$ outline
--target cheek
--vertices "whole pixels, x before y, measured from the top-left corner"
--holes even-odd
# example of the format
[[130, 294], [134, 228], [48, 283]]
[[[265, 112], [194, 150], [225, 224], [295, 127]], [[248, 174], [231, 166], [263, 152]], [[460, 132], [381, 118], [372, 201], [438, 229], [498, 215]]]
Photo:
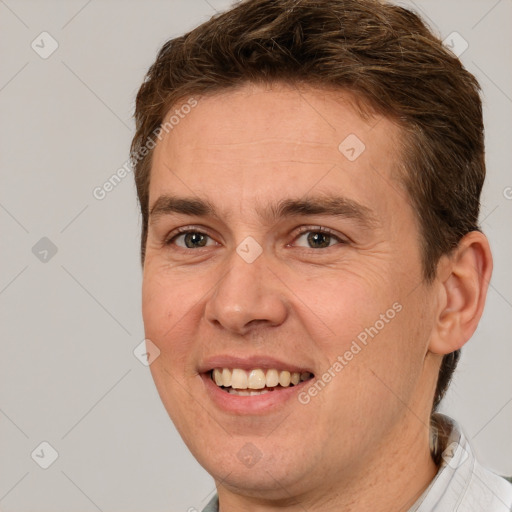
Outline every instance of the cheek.
[[190, 292], [190, 287], [183, 285], [179, 286], [162, 270], [153, 272], [149, 269], [145, 269], [142, 290], [142, 309], [145, 332], [145, 337], [153, 342], [161, 352], [150, 366], [151, 373], [162, 402], [171, 418], [178, 426], [190, 413], [190, 397], [187, 391], [190, 385], [189, 378], [196, 376], [195, 369], [191, 366], [190, 359], [193, 347], [191, 326], [194, 321], [194, 298]]
[[[345, 439], [348, 432], [357, 437], [357, 449], [362, 451], [366, 447], [372, 447], [376, 439], [379, 439], [392, 429], [396, 421], [413, 401], [414, 394], [421, 376], [423, 359], [420, 348], [409, 346], [412, 333], [403, 309], [384, 325], [379, 322], [379, 316], [368, 326], [361, 327], [352, 320], [347, 320], [348, 327], [346, 335], [340, 336], [336, 342], [324, 348], [329, 354], [329, 368], [335, 375], [322, 393], [331, 411], [327, 419], [331, 432], [340, 432], [340, 444]], [[373, 426], [367, 426], [370, 418]]]
[[[393, 410], [397, 412], [413, 402], [415, 394], [424, 376], [424, 364], [429, 338], [429, 317], [419, 312], [417, 303], [409, 297], [393, 303], [397, 309], [391, 308], [384, 312], [384, 316], [380, 315], [360, 332], [364, 334], [365, 344], [358, 343], [361, 348], [360, 353], [353, 357], [354, 373], [360, 379], [354, 387], [366, 396], [358, 402], [365, 408], [365, 404], [374, 411], [367, 411], [368, 415], [383, 418]], [[360, 418], [364, 422], [364, 415]]]
[[383, 273], [358, 273], [356, 269], [349, 270], [343, 269], [334, 269], [331, 275], [312, 276], [305, 279], [301, 276], [295, 276], [295, 286], [291, 286], [297, 297], [296, 308], [304, 311], [303, 318], [309, 325], [308, 330], [319, 343], [327, 343], [338, 354], [345, 349], [347, 345], [361, 333], [361, 338], [364, 338], [365, 329], [373, 326], [377, 322], [380, 331], [382, 329], [380, 316], [391, 310], [386, 318], [395, 316], [396, 312], [392, 307], [398, 297], [392, 286], [381, 277]]
[[196, 283], [191, 282], [190, 278], [184, 279], [178, 279], [172, 274], [172, 270], [149, 264], [144, 270], [142, 293], [142, 311], [145, 327], [155, 333], [159, 333], [160, 336], [179, 324], [181, 320], [185, 320], [188, 315], [201, 294], [193, 292], [197, 289]]
[[197, 294], [193, 293], [194, 288], [187, 282], [180, 283], [170, 279], [164, 272], [145, 272], [142, 291], [142, 311], [146, 338], [150, 339], [160, 349], [160, 356], [151, 366], [155, 366], [155, 370], [160, 367], [173, 371], [175, 375], [183, 373], [187, 357], [190, 353], [190, 341], [193, 334], [192, 324], [197, 326], [199, 310]]
[[[316, 280], [315, 294], [309, 294], [310, 300], [303, 300], [307, 307], [303, 307], [305, 323], [309, 324], [307, 328], [322, 355], [322, 371], [335, 373], [334, 384], [328, 388], [337, 394], [331, 399], [351, 403], [361, 414], [361, 422], [365, 421], [364, 411], [374, 410], [373, 414], [379, 416], [378, 410], [392, 409], [395, 405], [399, 407], [402, 400], [407, 401], [421, 375], [423, 361], [428, 340], [427, 314], [422, 315], [421, 287], [411, 295], [408, 283], [397, 275], [389, 272], [359, 274], [355, 268], [338, 274], [335, 279]], [[328, 325], [328, 335], [324, 337], [316, 326]], [[300, 297], [307, 297], [308, 286], [296, 294]], [[357, 390], [358, 400], [354, 396], [354, 390]]]

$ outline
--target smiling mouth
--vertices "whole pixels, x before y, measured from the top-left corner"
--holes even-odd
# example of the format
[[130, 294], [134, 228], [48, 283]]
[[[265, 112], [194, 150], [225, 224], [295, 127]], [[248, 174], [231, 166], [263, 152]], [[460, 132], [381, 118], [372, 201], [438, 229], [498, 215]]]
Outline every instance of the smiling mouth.
[[210, 371], [211, 378], [219, 388], [228, 393], [240, 396], [255, 396], [295, 386], [304, 381], [311, 380], [314, 376], [311, 372], [292, 372], [285, 370], [269, 369], [265, 369], [258, 368], [247, 371], [242, 369], [216, 368]]

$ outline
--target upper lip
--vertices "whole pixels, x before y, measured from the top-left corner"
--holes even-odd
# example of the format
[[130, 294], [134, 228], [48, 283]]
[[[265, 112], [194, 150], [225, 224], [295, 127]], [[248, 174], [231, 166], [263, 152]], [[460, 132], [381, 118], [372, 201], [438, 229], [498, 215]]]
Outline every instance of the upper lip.
[[205, 373], [217, 368], [241, 369], [245, 370], [260, 369], [268, 369], [287, 370], [291, 372], [308, 372], [313, 373], [311, 369], [299, 364], [288, 362], [272, 357], [258, 355], [250, 356], [217, 355], [205, 359], [199, 366], [199, 373]]

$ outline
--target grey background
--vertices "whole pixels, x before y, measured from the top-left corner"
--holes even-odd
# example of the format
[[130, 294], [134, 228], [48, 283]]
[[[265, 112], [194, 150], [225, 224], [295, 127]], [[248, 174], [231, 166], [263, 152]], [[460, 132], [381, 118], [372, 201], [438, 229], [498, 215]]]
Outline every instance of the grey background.
[[[144, 511], [184, 511], [202, 507], [214, 491], [213, 481], [193, 460], [174, 429], [157, 395], [148, 369], [134, 356], [133, 350], [144, 338], [140, 312], [139, 219], [132, 176], [126, 178], [100, 202], [92, 193], [126, 162], [133, 129], [133, 99], [146, 71], [164, 41], [187, 30], [230, 4], [227, 0], [73, 1], [0, 0], [0, 154], [1, 176], [0, 200], [1, 246], [0, 286], [1, 330], [0, 387], [0, 508], [3, 512]], [[482, 83], [487, 131], [488, 179], [483, 197], [482, 222], [494, 250], [495, 266], [486, 311], [476, 334], [466, 348], [456, 377], [443, 408], [461, 422], [482, 463], [500, 473], [512, 475], [512, 396], [511, 369], [512, 283], [510, 267], [512, 252], [509, 221], [512, 207], [510, 134], [512, 121], [511, 0], [402, 2], [423, 14], [442, 39], [456, 30], [470, 45], [460, 58]], [[37, 465], [30, 454], [45, 440], [60, 454], [46, 471]], [[48, 51], [51, 42], [38, 36], [46, 30], [60, 46], [45, 60], [30, 47], [33, 40]], [[43, 460], [50, 452], [37, 452]]]

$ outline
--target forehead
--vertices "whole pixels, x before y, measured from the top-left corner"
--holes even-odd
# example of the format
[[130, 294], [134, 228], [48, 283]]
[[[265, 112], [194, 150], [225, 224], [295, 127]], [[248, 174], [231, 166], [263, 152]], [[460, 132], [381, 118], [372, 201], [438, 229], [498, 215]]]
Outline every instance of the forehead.
[[[182, 100], [171, 108], [164, 120], [172, 119], [172, 125], [166, 137], [168, 143], [179, 145], [181, 150], [199, 149], [207, 145], [245, 144], [248, 158], [256, 142], [263, 140], [268, 144], [288, 142], [301, 144], [316, 143], [336, 151], [342, 134], [348, 130], [362, 138], [371, 131], [372, 144], [377, 145], [382, 137], [384, 142], [399, 135], [400, 129], [389, 119], [372, 112], [370, 107], [366, 108], [363, 101], [349, 91], [316, 88], [311, 86], [295, 86], [283, 83], [261, 85], [249, 83], [234, 89], [230, 89], [199, 97], [194, 102], [197, 106], [189, 109], [185, 104], [193, 102], [191, 98]], [[192, 134], [184, 129], [192, 126], [201, 130]], [[385, 125], [378, 130], [372, 130], [378, 124]], [[183, 107], [185, 113], [177, 115]], [[360, 104], [365, 111], [362, 116]]]
[[[248, 84], [240, 88], [197, 98], [197, 106], [187, 111], [157, 145], [153, 155], [150, 189], [150, 205], [155, 202], [162, 191], [190, 195], [197, 194], [211, 198], [220, 190], [227, 201], [231, 198], [277, 196], [293, 190], [300, 196], [312, 191], [326, 192], [336, 188], [350, 189], [354, 198], [371, 200], [370, 189], [390, 187], [399, 195], [395, 200], [406, 200], [399, 183], [394, 178], [400, 158], [401, 129], [389, 119], [376, 115], [363, 118], [355, 106], [355, 98], [347, 92], [326, 90], [308, 87], [298, 88], [287, 84], [261, 85]], [[170, 111], [167, 119], [181, 108], [178, 103]]]

